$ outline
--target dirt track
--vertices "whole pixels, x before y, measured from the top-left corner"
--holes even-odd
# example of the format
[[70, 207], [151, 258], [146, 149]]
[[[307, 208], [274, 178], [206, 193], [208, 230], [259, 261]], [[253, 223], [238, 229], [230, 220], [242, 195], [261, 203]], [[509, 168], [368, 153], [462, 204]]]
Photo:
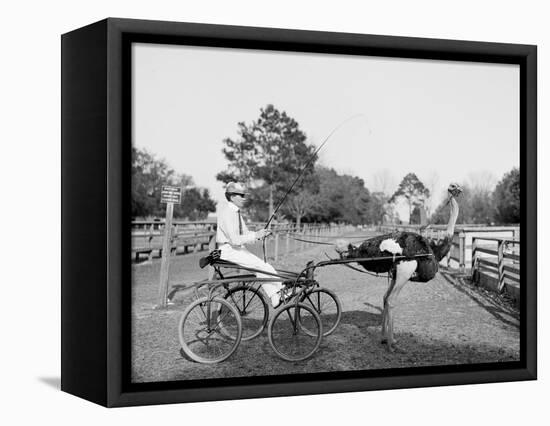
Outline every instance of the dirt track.
[[[401, 293], [395, 315], [395, 330], [401, 352], [389, 353], [380, 343], [381, 304], [387, 285], [386, 279], [362, 274], [341, 266], [332, 266], [319, 269], [316, 275], [322, 286], [334, 290], [340, 299], [343, 310], [342, 320], [337, 330], [323, 341], [318, 352], [309, 360], [298, 363], [287, 363], [273, 353], [265, 332], [254, 340], [241, 343], [235, 354], [223, 363], [212, 365], [198, 364], [180, 357], [177, 324], [182, 311], [192, 299], [190, 295], [175, 298], [176, 304], [164, 310], [155, 310], [160, 263], [158, 259], [149, 264], [134, 265], [133, 306], [132, 328], [133, 382], [178, 380], [333, 371], [341, 371], [477, 363], [519, 360], [519, 314], [514, 308], [485, 292], [473, 287], [453, 271], [440, 270], [435, 279], [428, 283], [408, 283]], [[206, 272], [198, 268], [198, 260], [205, 252], [173, 257], [171, 281], [191, 281], [205, 278]], [[329, 246], [313, 246], [300, 253], [282, 258], [273, 266], [289, 270], [301, 270], [308, 260], [325, 260], [324, 252], [334, 254]]]

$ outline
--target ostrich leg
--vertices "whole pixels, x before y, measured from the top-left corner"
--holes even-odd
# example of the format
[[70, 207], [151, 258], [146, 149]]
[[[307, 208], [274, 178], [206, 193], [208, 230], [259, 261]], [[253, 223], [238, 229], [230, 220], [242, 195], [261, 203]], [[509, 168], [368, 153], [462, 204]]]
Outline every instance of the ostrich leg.
[[388, 307], [387, 300], [393, 289], [395, 285], [396, 279], [395, 281], [395, 274], [391, 279], [390, 285], [389, 285], [387, 290], [383, 298], [383, 307], [384, 307], [382, 315], [382, 328], [381, 332], [382, 336], [381, 341], [382, 344], [386, 344], [388, 340], [387, 337], [388, 321], [388, 317], [387, 315], [388, 311]]
[[401, 290], [410, 279], [417, 267], [417, 261], [405, 261], [400, 263], [396, 267], [396, 271], [395, 276], [384, 298], [385, 299], [383, 317], [382, 331], [388, 346], [388, 351], [393, 351], [393, 346], [395, 343], [393, 332], [394, 308], [397, 302], [397, 298]]

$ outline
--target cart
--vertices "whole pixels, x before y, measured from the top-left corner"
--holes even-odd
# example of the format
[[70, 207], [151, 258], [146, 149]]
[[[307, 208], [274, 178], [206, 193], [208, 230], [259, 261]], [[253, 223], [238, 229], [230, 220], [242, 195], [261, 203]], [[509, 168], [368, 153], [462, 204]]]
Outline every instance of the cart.
[[[319, 266], [310, 261], [300, 273], [288, 271], [279, 271], [275, 274], [249, 268], [219, 259], [215, 251], [205, 258], [201, 259], [201, 268], [208, 264], [214, 268], [214, 278], [193, 283], [173, 286], [168, 296], [170, 301], [179, 291], [192, 290], [194, 294], [194, 301], [186, 307], [179, 320], [178, 331], [182, 354], [192, 360], [202, 363], [218, 363], [230, 357], [238, 347], [241, 341], [248, 341], [260, 335], [267, 327], [270, 344], [277, 355], [286, 361], [302, 361], [313, 355], [321, 343], [323, 337], [332, 333], [337, 327], [341, 317], [341, 307], [339, 299], [332, 291], [321, 287], [314, 277], [314, 269]], [[273, 311], [260, 288], [263, 282], [281, 281], [288, 295], [285, 301]], [[273, 276], [259, 279], [253, 274], [257, 272]], [[235, 273], [236, 269], [246, 273]]]

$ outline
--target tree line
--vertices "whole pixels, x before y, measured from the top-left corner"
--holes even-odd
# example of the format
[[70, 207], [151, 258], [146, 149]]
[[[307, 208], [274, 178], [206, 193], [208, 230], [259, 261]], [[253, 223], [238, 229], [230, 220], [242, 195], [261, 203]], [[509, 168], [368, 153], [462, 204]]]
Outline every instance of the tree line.
[[[316, 146], [307, 143], [307, 137], [296, 120], [270, 104], [260, 110], [259, 117], [249, 123], [241, 122], [237, 123], [237, 137], [223, 140], [223, 153], [227, 161], [227, 169], [217, 172], [216, 179], [224, 183], [235, 181], [242, 182], [248, 187], [247, 212], [253, 221], [266, 221], [297, 177], [302, 176], [277, 212], [276, 220], [281, 221], [328, 223], [337, 222], [360, 224], [400, 223], [400, 219], [396, 212], [397, 203], [404, 201], [408, 207], [408, 222], [413, 224], [430, 223], [446, 223], [449, 217], [445, 200], [428, 216], [428, 202], [433, 195], [426, 185], [412, 172], [405, 175], [393, 193], [370, 191], [360, 177], [340, 173], [317, 163]], [[160, 217], [164, 215], [164, 206], [160, 204], [160, 187], [167, 184], [184, 187], [182, 204], [175, 206], [174, 217], [200, 221], [217, 208], [207, 189], [196, 187], [191, 176], [179, 174], [170, 167], [166, 161], [145, 150], [133, 147], [132, 152], [132, 216], [141, 218]], [[482, 185], [463, 184], [464, 191], [461, 197], [458, 223], [485, 224], [499, 224], [518, 223], [520, 216], [519, 170], [516, 168], [505, 174], [493, 190]]]

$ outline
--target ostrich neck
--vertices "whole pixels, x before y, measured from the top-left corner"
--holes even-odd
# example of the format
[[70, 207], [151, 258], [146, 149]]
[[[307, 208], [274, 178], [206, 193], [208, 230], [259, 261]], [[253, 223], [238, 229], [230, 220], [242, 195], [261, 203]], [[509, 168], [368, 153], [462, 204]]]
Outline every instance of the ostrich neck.
[[454, 234], [454, 230], [458, 215], [459, 210], [457, 201], [456, 201], [454, 197], [451, 197], [450, 202], [450, 216], [446, 231], [447, 235], [451, 236]]

